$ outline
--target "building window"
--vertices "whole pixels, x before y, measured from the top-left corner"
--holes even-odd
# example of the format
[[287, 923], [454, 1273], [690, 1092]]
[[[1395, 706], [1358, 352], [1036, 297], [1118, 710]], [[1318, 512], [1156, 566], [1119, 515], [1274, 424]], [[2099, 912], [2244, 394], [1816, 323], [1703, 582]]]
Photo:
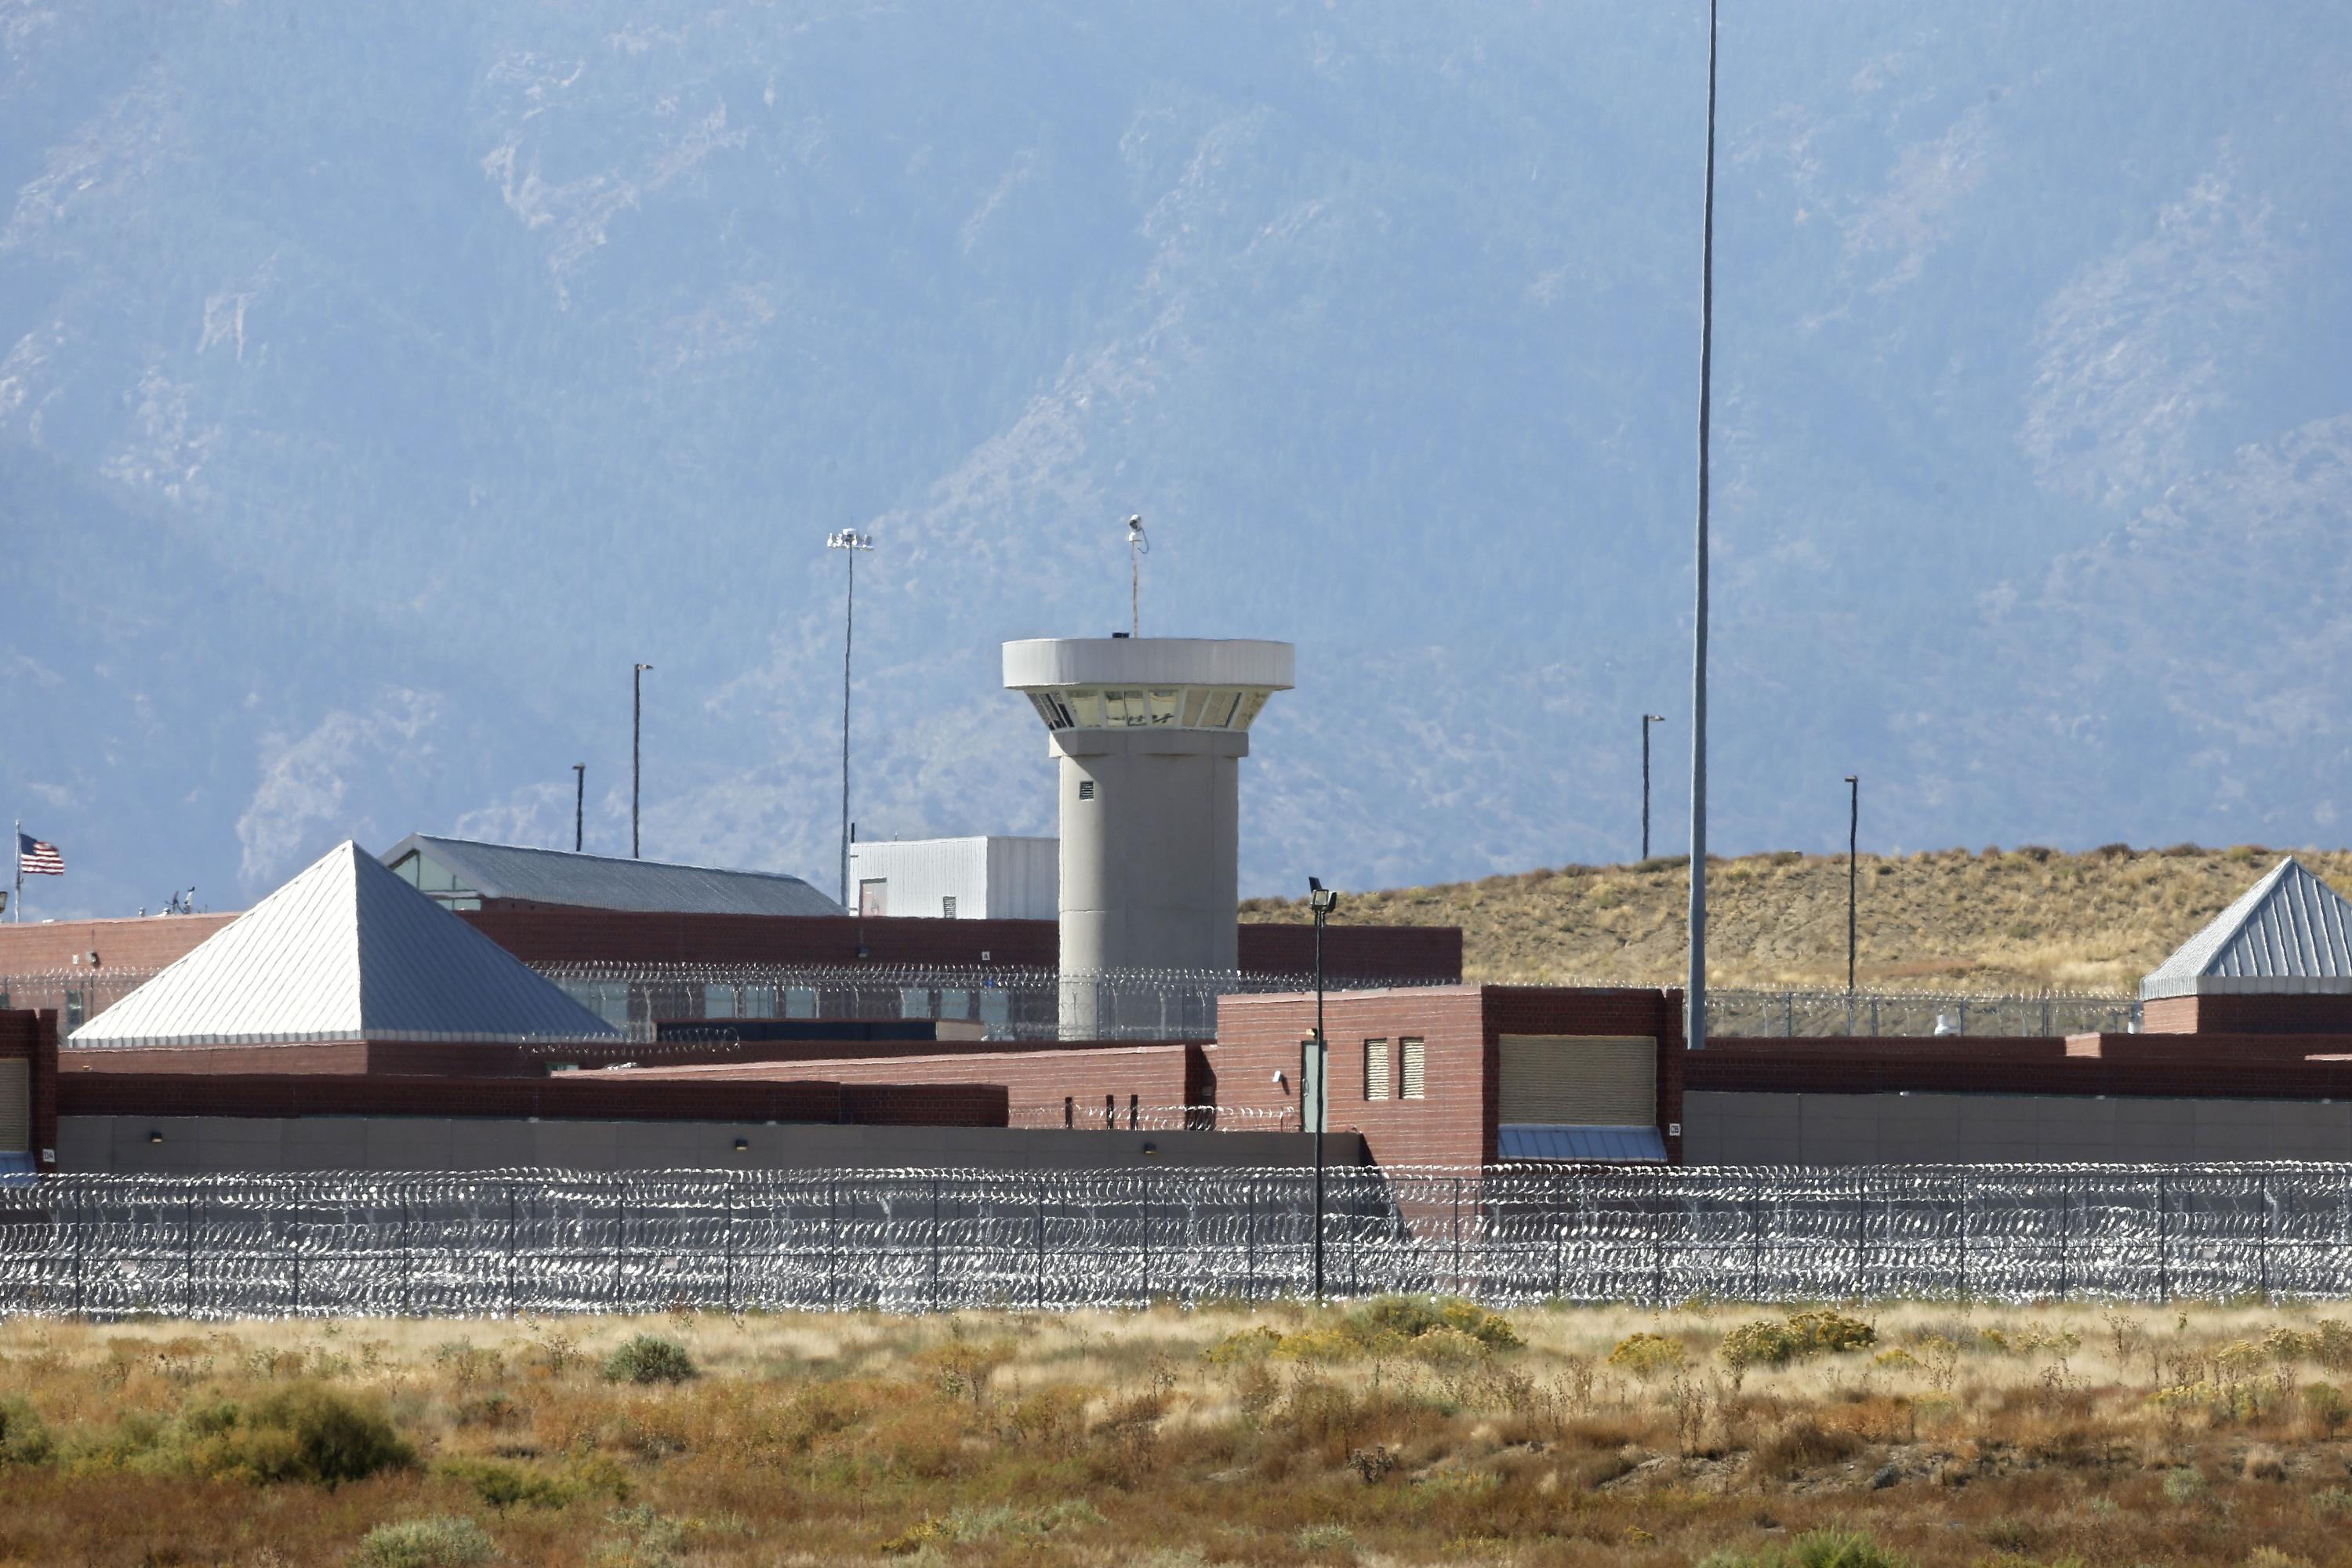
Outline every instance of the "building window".
[[1095, 782], [1091, 780], [1081, 780], [1078, 784], [1078, 799], [1082, 801], [1090, 801], [1095, 799]]
[[887, 879], [867, 879], [858, 882], [858, 914], [863, 917], [880, 918], [887, 916]]
[[952, 920], [957, 918], [958, 910], [958, 900], [956, 895], [946, 895], [941, 898], [942, 918]]
[[1421, 1100], [1425, 1098], [1425, 1047], [1423, 1039], [1408, 1037], [1401, 1040], [1401, 1061], [1402, 1098], [1407, 1100]]
[[737, 998], [734, 987], [721, 984], [705, 984], [703, 1017], [714, 1019], [730, 1018], [737, 1016]]
[[1364, 1042], [1363, 1079], [1364, 1089], [1363, 1096], [1366, 1100], [1385, 1100], [1391, 1099], [1391, 1055], [1389, 1042], [1385, 1039], [1371, 1039]]

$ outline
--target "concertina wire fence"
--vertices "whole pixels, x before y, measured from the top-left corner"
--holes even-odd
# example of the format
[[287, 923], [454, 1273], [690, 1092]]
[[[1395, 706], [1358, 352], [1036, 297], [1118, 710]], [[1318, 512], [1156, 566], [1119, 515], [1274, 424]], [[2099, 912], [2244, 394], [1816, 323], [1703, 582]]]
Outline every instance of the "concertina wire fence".
[[[663, 964], [560, 963], [537, 966], [541, 973], [640, 1045], [654, 1043], [654, 1021], [726, 1027], [740, 1020], [782, 1019], [854, 1021], [923, 1019], [975, 1023], [985, 1039], [1010, 1041], [1058, 1038], [1067, 1018], [1087, 1039], [1207, 1040], [1217, 1035], [1217, 998], [1225, 994], [1311, 990], [1311, 974], [1141, 970], [1076, 975], [1024, 966]], [[2088, 1032], [2124, 1033], [2138, 1027], [2139, 1004], [2121, 994], [1770, 990], [1710, 987], [1707, 1030], [1714, 1037], [1960, 1036], [2043, 1037]], [[68, 1032], [153, 976], [152, 970], [79, 968], [0, 976], [0, 1006], [57, 1008]], [[1329, 992], [1452, 984], [1433, 980], [1331, 975], [1325, 982]], [[1612, 987], [1623, 982], [1592, 980], [1572, 983]]]
[[[995, 1173], [942, 1171], [586, 1174], [554, 1172], [183, 1178], [69, 1175], [0, 1191], [0, 1311], [93, 1317], [442, 1316], [665, 1310], [1068, 1309], [1303, 1296], [1312, 1289], [1314, 1176], [1288, 1169]], [[2330, 1298], [2352, 1295], [2352, 1164], [2085, 1166], [1330, 1171], [1324, 1184], [1323, 1266], [1331, 1296], [1441, 1291], [1498, 1305], [1539, 1301], [1672, 1303], [1687, 1300]]]

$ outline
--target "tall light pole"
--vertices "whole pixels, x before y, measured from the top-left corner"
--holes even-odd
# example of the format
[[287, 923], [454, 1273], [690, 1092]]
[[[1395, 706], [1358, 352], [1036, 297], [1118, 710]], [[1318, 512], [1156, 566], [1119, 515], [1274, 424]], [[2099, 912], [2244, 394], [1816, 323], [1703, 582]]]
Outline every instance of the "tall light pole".
[[1649, 726], [1654, 723], [1665, 721], [1664, 716], [1644, 713], [1642, 717], [1642, 825], [1641, 858], [1644, 863], [1651, 858], [1651, 752]]
[[1848, 994], [1850, 1016], [1856, 985], [1858, 884], [1858, 775], [1845, 775], [1844, 781], [1850, 787], [1849, 852], [1849, 889]]
[[633, 680], [632, 793], [632, 858], [640, 858], [639, 816], [641, 796], [641, 745], [642, 674], [655, 668], [646, 663], [637, 663], [634, 665]]
[[572, 766], [575, 775], [575, 853], [580, 852], [583, 846], [584, 822], [584, 763], [575, 763]]
[[857, 553], [874, 549], [874, 537], [846, 528], [826, 537], [826, 547], [845, 552], [848, 568], [845, 592], [843, 722], [842, 727], [842, 788], [839, 878], [840, 903], [848, 910], [850, 773], [851, 658], [854, 636], [854, 603], [855, 563]]
[[1149, 552], [1150, 546], [1140, 514], [1131, 516], [1127, 520], [1128, 540], [1130, 551], [1131, 587], [1131, 635], [1139, 640], [1139, 563], [1141, 555]]
[[1314, 1128], [1314, 1161], [1312, 1279], [1314, 1294], [1318, 1303], [1324, 1300], [1325, 1131], [1330, 1104], [1328, 1085], [1328, 1053], [1324, 1017], [1325, 980], [1323, 938], [1326, 919], [1335, 910], [1339, 896], [1310, 876], [1310, 908], [1313, 915], [1316, 1018], [1313, 1042], [1316, 1058], [1312, 1087], [1317, 1100]]
[[1690, 842], [1688, 919], [1689, 949], [1686, 1045], [1693, 1051], [1706, 1048], [1706, 657], [1708, 628], [1708, 531], [1713, 249], [1713, 203], [1716, 151], [1717, 0], [1710, 0], [1707, 52], [1706, 142], [1704, 195], [1695, 567]]

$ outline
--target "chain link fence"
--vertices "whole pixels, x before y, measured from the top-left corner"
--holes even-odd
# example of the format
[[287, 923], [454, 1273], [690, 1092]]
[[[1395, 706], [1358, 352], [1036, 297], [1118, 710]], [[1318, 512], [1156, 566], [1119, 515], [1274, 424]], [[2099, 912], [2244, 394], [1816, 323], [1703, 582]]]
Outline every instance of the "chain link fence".
[[2083, 1033], [2128, 1033], [2140, 1027], [2140, 1005], [2134, 997], [2116, 994], [2059, 993], [1998, 994], [1927, 992], [1910, 993], [1733, 989], [1709, 987], [1706, 1008], [1709, 1037], [1961, 1036], [2050, 1037]]
[[203, 1318], [782, 1310], [1082, 1309], [1303, 1296], [1312, 1288], [1318, 1238], [1326, 1289], [1339, 1297], [1433, 1290], [1501, 1305], [1545, 1300], [1667, 1304], [1687, 1300], [2340, 1298], [2352, 1293], [2352, 1165], [1745, 1169], [1580, 1168], [1329, 1172], [1318, 1213], [1313, 1177], [1300, 1169], [999, 1173], [958, 1172], [563, 1173], [174, 1178], [69, 1176], [0, 1191], [0, 1311], [58, 1315]]

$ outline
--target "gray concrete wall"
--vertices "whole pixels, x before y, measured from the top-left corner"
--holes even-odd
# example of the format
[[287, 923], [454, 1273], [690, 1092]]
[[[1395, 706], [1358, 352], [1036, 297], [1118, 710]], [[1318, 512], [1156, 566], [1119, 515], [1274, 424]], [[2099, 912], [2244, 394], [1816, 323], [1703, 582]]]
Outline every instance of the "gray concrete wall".
[[2132, 1163], [2288, 1160], [2352, 1161], [2352, 1103], [2231, 1100], [1942, 1094], [1841, 1094], [1691, 1091], [1684, 1097], [1685, 1160], [1689, 1164], [1809, 1164], [1995, 1163], [2025, 1162]]
[[[1285, 1166], [1312, 1163], [1313, 1139], [1299, 1132], [1204, 1132], [883, 1127], [797, 1124], [405, 1118], [267, 1118], [98, 1116], [60, 1118], [58, 1168], [64, 1172], [183, 1174], [354, 1170], [408, 1172], [541, 1167], [591, 1171], [698, 1168], [789, 1169], [918, 1167], [1013, 1170]], [[1326, 1155], [1332, 1164], [1353, 1165], [1364, 1161], [1360, 1137], [1332, 1134]]]
[[[1229, 971], [1237, 967], [1238, 760], [1248, 751], [1246, 733], [1161, 730], [1113, 731], [1074, 729], [1055, 732], [1049, 740], [1058, 760], [1061, 841], [1059, 879], [1060, 961], [1063, 970], [1083, 973], [1126, 967]], [[1078, 798], [1081, 784], [1094, 784], [1093, 799]]]

